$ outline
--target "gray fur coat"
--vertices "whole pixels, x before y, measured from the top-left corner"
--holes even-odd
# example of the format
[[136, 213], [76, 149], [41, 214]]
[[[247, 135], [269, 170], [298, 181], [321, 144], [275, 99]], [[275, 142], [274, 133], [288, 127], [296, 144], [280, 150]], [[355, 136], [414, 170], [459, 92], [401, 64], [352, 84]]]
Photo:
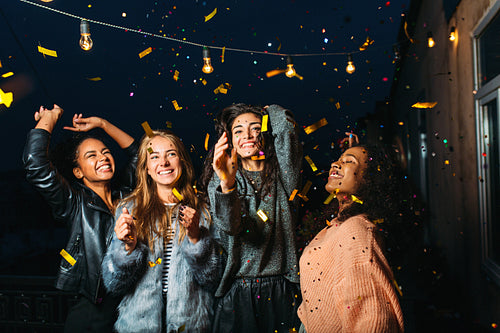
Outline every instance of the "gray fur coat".
[[176, 235], [169, 268], [169, 283], [165, 313], [161, 313], [164, 308], [162, 293], [162, 264], [154, 264], [158, 258], [163, 258], [163, 239], [156, 239], [154, 254], [150, 250], [148, 245], [138, 242], [134, 251], [129, 254], [125, 251], [124, 244], [114, 236], [102, 265], [104, 285], [109, 292], [115, 295], [125, 295], [118, 307], [119, 315], [114, 327], [118, 333], [133, 332], [161, 332], [163, 315], [166, 324], [167, 332], [176, 332], [180, 330], [187, 332], [210, 332], [213, 313], [213, 302], [215, 289], [219, 281], [220, 269], [219, 251], [207, 227], [205, 219], [200, 219], [200, 226], [201, 232], [200, 239], [196, 244], [192, 244], [187, 237], [179, 244], [177, 236], [179, 232], [176, 222]]

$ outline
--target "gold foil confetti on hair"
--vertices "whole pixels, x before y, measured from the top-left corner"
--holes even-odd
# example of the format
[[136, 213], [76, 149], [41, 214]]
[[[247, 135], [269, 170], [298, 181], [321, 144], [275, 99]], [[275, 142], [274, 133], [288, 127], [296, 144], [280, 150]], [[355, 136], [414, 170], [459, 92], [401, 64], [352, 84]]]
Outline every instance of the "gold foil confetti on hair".
[[267, 115], [263, 115], [262, 120], [261, 132], [266, 132], [268, 129], [267, 125], [268, 123], [268, 115], [266, 114]]
[[176, 188], [173, 188], [172, 192], [176, 197], [179, 201], [182, 201], [183, 200], [183, 196], [180, 194]]
[[153, 149], [150, 147], [148, 147], [147, 150], [151, 155], [153, 153]]
[[305, 133], [308, 135], [313, 132], [322, 127], [328, 124], [326, 118], [322, 118], [322, 119], [315, 123], [305, 128], [304, 129]]
[[401, 297], [403, 296], [403, 294], [400, 287], [399, 286], [395, 279], [393, 279], [393, 283]]
[[60, 255], [73, 267], [76, 262], [76, 260], [64, 249], [63, 248], [60, 252]]
[[356, 197], [357, 196], [351, 195], [351, 200], [354, 202], [356, 202], [360, 204], [363, 204], [363, 201]]
[[148, 122], [146, 121], [141, 124], [145, 132], [148, 137], [153, 137], [154, 135], [152, 130]]

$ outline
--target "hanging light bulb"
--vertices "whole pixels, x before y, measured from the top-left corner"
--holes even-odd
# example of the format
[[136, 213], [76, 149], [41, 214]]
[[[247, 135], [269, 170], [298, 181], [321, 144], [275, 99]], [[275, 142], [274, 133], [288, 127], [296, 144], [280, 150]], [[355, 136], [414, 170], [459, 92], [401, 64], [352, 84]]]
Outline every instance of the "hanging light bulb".
[[428, 32], [427, 35], [427, 37], [428, 47], [431, 48], [435, 46], [435, 42], [433, 38], [432, 32]]
[[455, 27], [451, 27], [451, 28], [449, 36], [449, 40], [452, 41], [452, 42], [456, 40], [456, 36]]
[[287, 59], [287, 69], [285, 73], [286, 76], [290, 78], [294, 77], [296, 74], [296, 72], [293, 66], [293, 61], [291, 56], [288, 56]]
[[352, 55], [350, 54], [348, 54], [347, 57], [347, 64], [346, 71], [349, 75], [350, 74], [354, 73], [356, 68], [355, 67], [353, 63]]
[[83, 50], [88, 51], [93, 48], [93, 42], [91, 38], [90, 37], [90, 32], [89, 25], [88, 21], [84, 20], [81, 20], [80, 27], [80, 31], [81, 37], [79, 41], [79, 45]]
[[202, 72], [208, 74], [212, 73], [214, 69], [211, 64], [210, 51], [208, 47], [204, 46], [203, 49], [203, 58], [204, 64], [202, 68]]

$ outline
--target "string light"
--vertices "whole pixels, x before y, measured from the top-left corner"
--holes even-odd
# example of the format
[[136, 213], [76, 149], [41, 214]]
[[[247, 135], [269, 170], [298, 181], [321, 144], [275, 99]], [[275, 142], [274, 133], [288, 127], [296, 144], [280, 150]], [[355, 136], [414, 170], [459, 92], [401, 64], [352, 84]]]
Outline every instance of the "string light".
[[353, 63], [353, 61], [352, 54], [348, 54], [347, 57], [347, 64], [348, 64], [346, 68], [346, 72], [349, 74], [353, 74], [354, 73], [356, 68], [355, 67]]
[[290, 78], [294, 77], [296, 74], [296, 72], [293, 65], [293, 61], [291, 56], [287, 56], [287, 69], [285, 73], [286, 76]]
[[79, 44], [81, 48], [85, 51], [89, 51], [93, 46], [93, 42], [91, 38], [90, 37], [90, 30], [88, 21], [84, 20], [81, 20], [80, 27], [80, 31], [81, 37], [79, 41]]
[[212, 66], [211, 62], [210, 51], [208, 47], [204, 46], [203, 49], [203, 58], [204, 64], [202, 68], [202, 72], [206, 74], [208, 74], [212, 73], [214, 69]]
[[450, 33], [449, 36], [449, 40], [453, 42], [454, 41], [456, 40], [456, 34], [455, 27], [451, 27]]
[[435, 46], [435, 42], [433, 38], [432, 32], [428, 32], [427, 35], [427, 37], [428, 47], [431, 48]]

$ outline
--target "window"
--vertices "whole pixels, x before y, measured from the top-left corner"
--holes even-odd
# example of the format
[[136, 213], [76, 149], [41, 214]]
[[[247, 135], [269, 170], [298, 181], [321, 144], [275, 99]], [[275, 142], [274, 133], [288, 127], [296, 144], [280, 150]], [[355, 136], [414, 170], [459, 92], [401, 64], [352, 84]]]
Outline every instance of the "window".
[[499, 12], [500, 2], [497, 2], [482, 20], [474, 32], [474, 49], [476, 100], [476, 133], [477, 137], [479, 194], [482, 248], [482, 265], [493, 280], [500, 285], [500, 146], [500, 124], [499, 120], [500, 100], [500, 16]]

